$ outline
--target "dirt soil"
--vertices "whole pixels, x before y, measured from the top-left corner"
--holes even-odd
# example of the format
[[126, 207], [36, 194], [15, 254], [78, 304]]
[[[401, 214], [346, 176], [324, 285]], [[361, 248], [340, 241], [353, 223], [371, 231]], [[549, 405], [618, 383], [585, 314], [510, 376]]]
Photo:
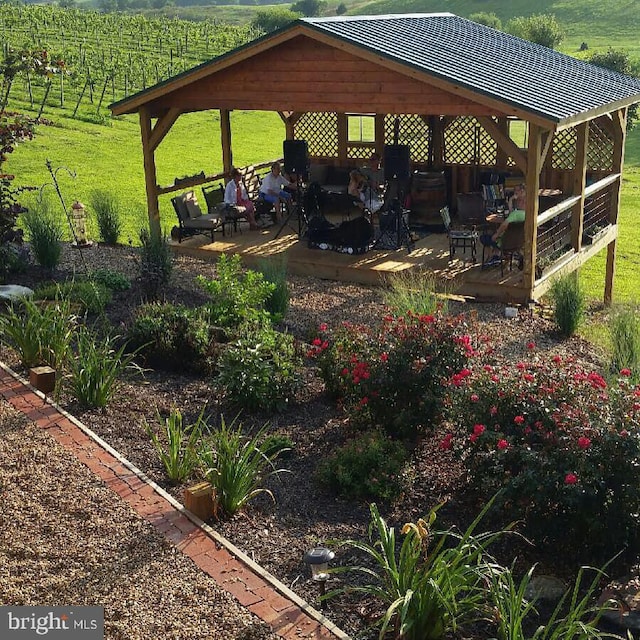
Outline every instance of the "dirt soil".
[[[261, 497], [236, 517], [215, 523], [216, 529], [304, 598], [313, 603], [318, 593], [301, 558], [307, 549], [331, 540], [365, 536], [369, 519], [368, 504], [358, 504], [330, 495], [314, 482], [314, 470], [319, 462], [350, 435], [343, 416], [328, 397], [311, 361], [304, 370], [304, 385], [294, 403], [283, 413], [275, 415], [239, 415], [239, 419], [247, 429], [269, 424], [268, 431], [289, 436], [295, 444], [293, 454], [282, 463], [290, 472], [268, 482], [276, 503]], [[80, 409], [63, 391], [59, 403], [176, 497], [182, 498], [184, 486], [170, 486], [141, 423], [156, 421], [156, 410], [165, 416], [174, 405], [193, 421], [204, 408], [214, 424], [222, 413], [228, 420], [237, 415], [237, 409], [225, 403], [208, 379], [148, 370], [143, 377], [124, 380], [115, 400], [105, 411]], [[438, 449], [439, 438], [426, 438], [417, 444], [405, 478], [407, 489], [393, 504], [380, 504], [381, 513], [397, 526], [424, 515], [429, 509], [445, 500], [446, 504], [439, 514], [440, 525], [458, 524], [465, 527], [477, 513], [477, 505], [470, 505], [465, 497], [465, 479], [461, 468], [449, 453]], [[322, 321], [334, 326], [341, 321], [374, 324], [386, 312], [379, 289], [302, 277], [290, 276], [291, 305], [282, 326], [305, 342]], [[588, 343], [577, 337], [561, 342], [545, 312], [521, 309], [516, 319], [505, 319], [504, 306], [454, 301], [450, 309], [467, 313], [478, 336], [490, 336], [499, 358], [521, 358], [530, 341], [543, 358], [546, 353], [572, 354], [597, 366], [601, 355]], [[97, 247], [81, 252], [66, 246], [55, 279], [60, 281], [85, 268], [112, 268], [133, 279], [132, 289], [115, 295], [106, 313], [119, 333], [123, 333], [142, 295], [137, 278], [136, 250], [128, 247]], [[206, 298], [193, 279], [199, 274], [214, 278], [216, 265], [184, 256], [175, 259], [173, 278], [164, 295], [167, 301], [196, 305]], [[368, 602], [343, 598], [331, 601], [329, 615], [347, 634], [360, 635], [373, 612]], [[34, 287], [48, 277], [34, 266], [27, 273], [12, 277], [12, 283]], [[24, 374], [14, 353], [2, 347], [0, 359]], [[339, 554], [337, 561], [348, 564], [357, 560], [348, 553]], [[333, 587], [342, 579], [332, 578]]]

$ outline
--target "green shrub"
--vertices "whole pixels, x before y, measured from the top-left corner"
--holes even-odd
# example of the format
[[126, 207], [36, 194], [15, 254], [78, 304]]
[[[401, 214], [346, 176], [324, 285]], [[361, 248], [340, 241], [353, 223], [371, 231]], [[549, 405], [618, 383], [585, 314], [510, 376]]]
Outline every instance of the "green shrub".
[[0, 315], [0, 340], [19, 354], [22, 365], [26, 368], [46, 364], [56, 369], [65, 361], [76, 325], [77, 317], [71, 313], [69, 301], [62, 299], [56, 300], [49, 304], [39, 304], [29, 298], [9, 306], [5, 314]]
[[105, 286], [114, 292], [120, 292], [128, 290], [131, 288], [131, 281], [124, 275], [116, 271], [106, 268], [93, 270], [89, 275], [89, 279], [94, 282], [101, 284]]
[[182, 370], [200, 374], [210, 373], [215, 368], [216, 352], [216, 337], [209, 325], [206, 311], [202, 309], [190, 309], [182, 305], [150, 303], [137, 307], [131, 328], [128, 333], [128, 338], [132, 347], [138, 350], [147, 365], [167, 370]]
[[167, 236], [156, 233], [152, 233], [145, 229], [141, 229], [139, 238], [141, 243], [140, 252], [139, 273], [140, 281], [148, 299], [157, 299], [161, 291], [169, 282], [171, 276], [173, 265], [171, 248]]
[[398, 496], [401, 490], [401, 471], [407, 456], [403, 444], [379, 432], [369, 432], [358, 436], [333, 452], [318, 468], [317, 478], [320, 483], [334, 492], [348, 498], [359, 499], [371, 498], [376, 499], [391, 500]]
[[557, 326], [563, 336], [568, 337], [575, 333], [583, 318], [585, 307], [585, 295], [580, 286], [577, 272], [573, 272], [559, 277], [553, 284], [550, 291], [553, 302], [554, 310], [554, 318]]
[[233, 515], [255, 497], [263, 493], [273, 498], [272, 492], [260, 485], [270, 476], [286, 470], [276, 469], [273, 463], [278, 453], [267, 454], [264, 449], [263, 439], [264, 428], [251, 438], [242, 434], [242, 424], [235, 428], [233, 422], [228, 427], [223, 417], [220, 428], [212, 433], [205, 441], [199, 455], [206, 477], [215, 489], [219, 504], [228, 515]]
[[163, 418], [157, 412], [157, 421], [163, 433], [162, 439], [157, 435], [152, 427], [146, 421], [142, 424], [150, 438], [170, 481], [174, 483], [184, 482], [190, 478], [199, 465], [198, 450], [203, 430], [207, 428], [207, 424], [203, 419], [203, 413], [200, 414], [196, 422], [192, 424], [184, 424], [182, 413], [177, 409], [173, 408], [167, 418]]
[[610, 322], [610, 329], [612, 348], [612, 370], [618, 372], [626, 369], [630, 371], [633, 379], [637, 380], [640, 375], [640, 317], [638, 309], [633, 307], [627, 307], [616, 310], [612, 316]]
[[563, 40], [564, 34], [554, 15], [548, 14], [538, 14], [525, 17], [523, 16], [518, 16], [510, 20], [507, 24], [506, 31], [516, 36], [544, 46], [553, 49], [557, 47]]
[[0, 245], [0, 283], [5, 282], [8, 275], [18, 273], [24, 273], [29, 265], [31, 258], [28, 248], [17, 243], [7, 242]]
[[329, 391], [337, 395], [352, 424], [361, 427], [379, 426], [394, 437], [415, 438], [419, 432], [430, 429], [437, 421], [445, 389], [442, 382], [463, 370], [469, 354], [473, 353], [468, 336], [464, 335], [463, 318], [427, 315], [421, 316], [408, 315], [396, 318], [387, 315], [376, 332], [360, 326], [344, 324], [331, 335], [323, 325], [308, 354], [318, 359], [321, 375]]
[[68, 360], [69, 375], [68, 382], [69, 390], [82, 406], [92, 408], [104, 408], [113, 398], [118, 388], [122, 374], [128, 369], [142, 371], [133, 363], [134, 353], [125, 354], [126, 343], [116, 349], [115, 344], [116, 339], [109, 336], [102, 338], [83, 326], [76, 333], [76, 352], [74, 357]]
[[294, 443], [288, 436], [280, 434], [269, 434], [264, 439], [261, 446], [261, 449], [266, 456], [276, 456], [282, 458], [289, 457], [294, 448]]
[[283, 259], [279, 260], [272, 259], [270, 260], [261, 260], [258, 266], [260, 273], [262, 273], [266, 281], [274, 285], [274, 289], [265, 301], [264, 305], [274, 322], [279, 322], [284, 318], [289, 306], [290, 297], [289, 286], [287, 280], [287, 269], [286, 260]]
[[469, 19], [474, 22], [493, 28], [497, 30], [502, 30], [502, 22], [496, 14], [492, 12], [477, 12], [479, 13], [474, 13], [469, 16]]
[[208, 305], [211, 324], [222, 327], [237, 327], [243, 323], [263, 324], [267, 321], [265, 305], [275, 288], [274, 284], [267, 282], [263, 274], [250, 270], [243, 270], [239, 254], [229, 257], [222, 253], [216, 264], [217, 277], [211, 281], [203, 276], [197, 278], [199, 283], [211, 297], [211, 301]]
[[268, 326], [248, 330], [239, 338], [224, 348], [218, 362], [219, 371], [218, 382], [225, 390], [229, 398], [243, 408], [250, 410], [276, 411], [284, 409], [293, 397], [299, 385], [299, 371], [301, 364], [301, 359], [296, 350], [294, 340], [291, 335], [278, 332]]
[[586, 370], [572, 360], [555, 357], [516, 363], [497, 367], [485, 366], [467, 370], [465, 377], [449, 381], [446, 418], [453, 429], [440, 444], [442, 449], [454, 449], [466, 467], [470, 489], [482, 501], [502, 489], [499, 500], [500, 515], [511, 520], [523, 519], [525, 534], [543, 549], [550, 549], [580, 563], [586, 559], [604, 561], [626, 546], [631, 556], [637, 552], [640, 497], [640, 403], [628, 377], [623, 376], [610, 386], [598, 372]]
[[37, 263], [45, 269], [54, 270], [60, 262], [62, 251], [63, 228], [60, 222], [53, 213], [46, 201], [42, 203], [23, 215], [23, 219], [32, 252]]
[[300, 14], [292, 12], [288, 9], [278, 7], [270, 9], [258, 9], [254, 18], [251, 23], [252, 28], [268, 33], [283, 27], [299, 18]]
[[104, 285], [84, 280], [72, 280], [62, 283], [54, 283], [38, 287], [34, 293], [34, 298], [38, 300], [54, 300], [63, 297], [71, 303], [80, 305], [83, 311], [95, 314], [102, 313], [108, 303], [111, 299], [111, 292]]
[[112, 192], [104, 190], [97, 189], [90, 194], [90, 200], [91, 206], [95, 214], [101, 240], [105, 243], [111, 245], [116, 245], [123, 227], [119, 205], [116, 197]]
[[338, 567], [332, 573], [355, 572], [361, 576], [359, 586], [349, 586], [330, 592], [328, 597], [345, 592], [361, 593], [380, 602], [385, 613], [377, 618], [375, 624], [380, 628], [379, 639], [383, 640], [389, 633], [404, 640], [439, 640], [462, 624], [486, 617], [484, 586], [495, 567], [484, 559], [486, 548], [501, 534], [497, 533], [474, 534], [475, 529], [486, 512], [486, 507], [463, 535], [450, 531], [433, 531], [437, 508], [415, 523], [406, 523], [402, 529], [404, 537], [401, 545], [396, 543], [396, 532], [380, 515], [375, 504], [370, 504], [371, 520], [368, 532], [368, 541], [346, 540], [340, 544], [364, 554], [368, 561], [365, 566]]
[[394, 274], [387, 278], [385, 287], [382, 294], [385, 303], [393, 314], [399, 316], [411, 313], [418, 315], [432, 315], [439, 311], [446, 312], [447, 308], [446, 299], [436, 294], [437, 279], [431, 272], [420, 270], [410, 271]]

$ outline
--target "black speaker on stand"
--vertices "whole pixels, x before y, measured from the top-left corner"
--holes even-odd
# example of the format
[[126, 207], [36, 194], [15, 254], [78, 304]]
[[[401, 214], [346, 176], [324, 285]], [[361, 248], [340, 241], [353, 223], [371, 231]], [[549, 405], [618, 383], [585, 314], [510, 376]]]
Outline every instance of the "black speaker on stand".
[[[308, 221], [304, 209], [302, 187], [302, 181], [308, 176], [308, 146], [306, 140], [283, 140], [284, 170], [287, 174], [295, 176], [296, 189], [295, 200], [295, 205], [290, 208], [280, 228], [276, 234], [274, 239], [278, 238], [286, 225], [293, 231], [297, 231], [298, 237], [302, 237], [308, 225]], [[294, 229], [291, 223], [291, 219], [295, 214], [298, 219], [298, 230]]]
[[308, 172], [308, 146], [306, 140], [283, 140], [284, 169], [286, 173], [293, 174], [304, 179]]
[[408, 145], [398, 144], [386, 145], [384, 148], [384, 175], [385, 181], [396, 179], [402, 182], [408, 180], [410, 176], [410, 153]]

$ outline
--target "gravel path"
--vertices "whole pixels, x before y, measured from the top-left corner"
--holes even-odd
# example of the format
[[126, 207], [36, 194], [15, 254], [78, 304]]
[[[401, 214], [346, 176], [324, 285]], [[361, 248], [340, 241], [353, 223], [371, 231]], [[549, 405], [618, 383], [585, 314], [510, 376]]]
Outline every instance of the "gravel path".
[[0, 603], [19, 605], [102, 605], [105, 609], [105, 639], [110, 640], [141, 640], [163, 638], [191, 640], [199, 638], [275, 640], [266, 626], [179, 552], [82, 464], [70, 456], [47, 434], [2, 402], [0, 406], [0, 491], [3, 500], [0, 515]]

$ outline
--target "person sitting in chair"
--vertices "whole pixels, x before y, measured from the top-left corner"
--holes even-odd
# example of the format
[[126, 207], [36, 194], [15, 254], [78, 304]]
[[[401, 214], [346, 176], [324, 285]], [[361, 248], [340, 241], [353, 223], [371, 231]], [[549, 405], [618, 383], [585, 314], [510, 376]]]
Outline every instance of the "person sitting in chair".
[[525, 184], [520, 184], [515, 187], [513, 196], [508, 201], [508, 208], [509, 214], [493, 234], [485, 233], [480, 238], [481, 243], [485, 246], [492, 247], [494, 251], [490, 259], [483, 266], [492, 266], [501, 264], [500, 252], [501, 250], [501, 238], [511, 223], [521, 222], [525, 222], [526, 194]]
[[381, 160], [380, 156], [377, 152], [373, 152], [369, 158], [366, 165], [362, 168], [361, 172], [366, 178], [370, 187], [378, 194], [384, 189], [384, 172], [381, 166]]
[[365, 176], [359, 170], [352, 170], [350, 173], [350, 180], [347, 191], [349, 195], [354, 198], [354, 202], [360, 209], [365, 210], [372, 214], [377, 212], [382, 208], [383, 204], [378, 195], [370, 186]]
[[255, 207], [253, 203], [249, 198], [245, 187], [242, 181], [242, 177], [240, 171], [234, 167], [231, 172], [231, 179], [226, 185], [224, 197], [224, 203], [233, 207], [239, 207], [244, 209], [244, 213], [249, 223], [251, 231], [258, 228], [255, 217]]
[[263, 179], [260, 188], [260, 195], [268, 202], [275, 205], [276, 209], [276, 219], [279, 221], [281, 217], [281, 209], [283, 204], [288, 206], [292, 199], [292, 193], [285, 190], [285, 187], [294, 188], [297, 186], [281, 174], [281, 167], [279, 162], [274, 162], [271, 167], [271, 171]]

